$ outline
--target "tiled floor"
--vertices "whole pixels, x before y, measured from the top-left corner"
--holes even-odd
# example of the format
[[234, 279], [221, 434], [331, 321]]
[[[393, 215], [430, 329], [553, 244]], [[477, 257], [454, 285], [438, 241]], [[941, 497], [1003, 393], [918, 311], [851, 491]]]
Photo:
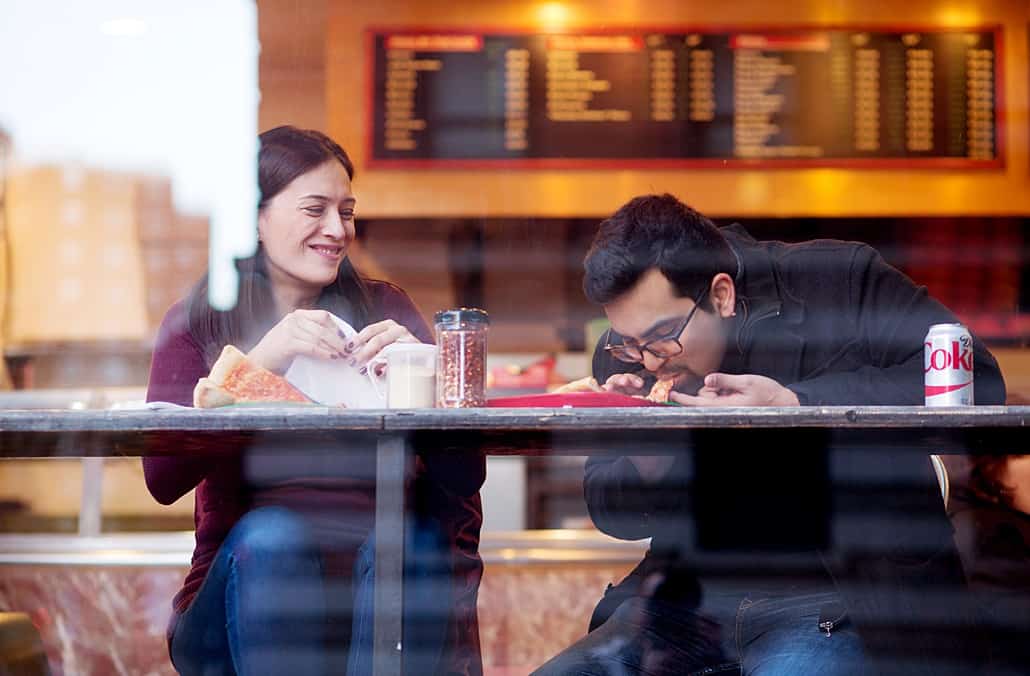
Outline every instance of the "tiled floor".
[[[49, 566], [0, 565], [0, 610], [17, 610], [29, 613], [42, 634], [54, 676], [173, 676], [166, 649], [164, 633], [170, 600], [178, 588], [185, 571], [180, 567], [86, 566]], [[523, 676], [582, 635], [593, 607], [608, 582], [621, 576], [632, 564], [563, 563], [559, 564], [488, 564], [480, 592], [480, 625], [484, 664], [487, 676]]]

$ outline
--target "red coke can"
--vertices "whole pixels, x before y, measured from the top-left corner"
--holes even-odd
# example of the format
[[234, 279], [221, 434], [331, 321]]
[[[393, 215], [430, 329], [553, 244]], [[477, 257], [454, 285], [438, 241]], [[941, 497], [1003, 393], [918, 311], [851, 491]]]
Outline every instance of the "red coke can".
[[967, 328], [959, 323], [931, 325], [924, 341], [924, 372], [925, 406], [962, 406], [974, 404], [973, 365], [974, 357], [972, 338]]

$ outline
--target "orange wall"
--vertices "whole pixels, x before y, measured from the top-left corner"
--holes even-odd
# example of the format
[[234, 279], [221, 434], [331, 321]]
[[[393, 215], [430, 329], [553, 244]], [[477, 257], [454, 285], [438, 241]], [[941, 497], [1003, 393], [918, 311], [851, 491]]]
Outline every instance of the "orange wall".
[[259, 36], [261, 47], [259, 66], [260, 87], [262, 95], [259, 108], [259, 129], [264, 130], [283, 124], [319, 129], [326, 129], [325, 77], [326, 55], [326, 0], [258, 0]]
[[[1030, 214], [1030, 160], [1028, 156], [1028, 28], [1030, 5], [1026, 0], [982, 0], [978, 2], [937, 0], [740, 0], [718, 3], [671, 0], [568, 0], [564, 2], [534, 2], [522, 0], [382, 0], [358, 3], [346, 0], [328, 0], [326, 39], [326, 115], [328, 132], [343, 144], [354, 157], [359, 171], [357, 187], [362, 216], [502, 216], [593, 217], [610, 213], [633, 194], [669, 190], [712, 216], [1017, 215]], [[1002, 24], [1004, 31], [1005, 148], [1006, 169], [977, 171], [933, 170], [910, 171], [819, 169], [789, 170], [476, 170], [372, 170], [365, 167], [367, 69], [364, 32], [368, 26], [569, 28], [606, 26], [674, 26], [689, 24], [776, 25], [951, 25]]]

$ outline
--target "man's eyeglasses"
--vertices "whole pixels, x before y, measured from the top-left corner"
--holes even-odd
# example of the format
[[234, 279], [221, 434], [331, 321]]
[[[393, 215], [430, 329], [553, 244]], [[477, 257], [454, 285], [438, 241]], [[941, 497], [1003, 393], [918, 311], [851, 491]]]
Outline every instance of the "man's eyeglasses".
[[675, 328], [663, 335], [641, 344], [633, 342], [627, 342], [623, 338], [621, 343], [615, 344], [611, 343], [613, 332], [609, 330], [604, 350], [611, 354], [614, 358], [627, 363], [639, 363], [643, 361], [645, 351], [660, 359], [667, 359], [681, 354], [684, 349], [680, 341], [680, 337], [698, 309], [701, 301], [709, 291], [707, 287], [694, 299], [695, 305], [691, 310]]

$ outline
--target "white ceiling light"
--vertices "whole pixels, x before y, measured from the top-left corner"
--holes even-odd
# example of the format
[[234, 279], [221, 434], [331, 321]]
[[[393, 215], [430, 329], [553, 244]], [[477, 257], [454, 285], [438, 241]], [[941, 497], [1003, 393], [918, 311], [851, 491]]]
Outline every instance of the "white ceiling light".
[[139, 37], [146, 33], [148, 28], [146, 21], [138, 18], [118, 18], [108, 20], [103, 22], [100, 27], [103, 34], [116, 37]]

